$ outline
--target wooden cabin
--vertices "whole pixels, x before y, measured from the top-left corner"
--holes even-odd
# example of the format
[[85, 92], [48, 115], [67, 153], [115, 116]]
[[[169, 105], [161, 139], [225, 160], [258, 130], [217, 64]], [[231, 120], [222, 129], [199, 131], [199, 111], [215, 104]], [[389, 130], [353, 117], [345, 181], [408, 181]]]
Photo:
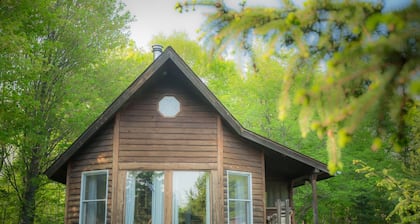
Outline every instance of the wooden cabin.
[[287, 217], [282, 219], [290, 223], [293, 218], [293, 188], [301, 185], [308, 180], [315, 182], [330, 177], [325, 164], [254, 133], [242, 127], [229, 112], [172, 48], [168, 47], [154, 61], [88, 128], [46, 171], [47, 176], [53, 180], [66, 184], [65, 223], [71, 224], [78, 223], [174, 224], [180, 223], [193, 224], [198, 223], [261, 224], [266, 223], [267, 217], [279, 210], [275, 202], [279, 200], [287, 201]]

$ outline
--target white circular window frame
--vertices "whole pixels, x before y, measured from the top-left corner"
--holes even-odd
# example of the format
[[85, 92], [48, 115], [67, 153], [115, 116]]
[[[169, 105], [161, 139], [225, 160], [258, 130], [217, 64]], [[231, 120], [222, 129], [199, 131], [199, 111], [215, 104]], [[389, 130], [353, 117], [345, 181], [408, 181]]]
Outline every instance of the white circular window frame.
[[181, 104], [180, 102], [175, 96], [171, 95], [165, 95], [159, 100], [158, 105], [158, 110], [161, 115], [162, 116], [166, 118], [174, 118], [180, 113], [181, 109]]

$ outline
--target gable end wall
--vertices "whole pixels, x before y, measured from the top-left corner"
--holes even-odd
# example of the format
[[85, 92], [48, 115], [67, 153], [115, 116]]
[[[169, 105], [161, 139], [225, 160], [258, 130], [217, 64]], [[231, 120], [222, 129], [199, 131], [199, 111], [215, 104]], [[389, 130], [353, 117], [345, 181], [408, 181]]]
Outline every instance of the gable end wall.
[[[120, 121], [119, 162], [120, 170], [133, 170], [148, 167], [157, 170], [184, 168], [195, 169], [195, 164], [200, 169], [205, 168], [208, 170], [215, 168], [217, 163], [217, 117], [215, 112], [201, 100], [190, 93], [184, 85], [176, 84], [176, 80], [167, 79], [159, 81], [159, 85], [132, 99], [128, 106], [121, 111]], [[158, 102], [165, 96], [175, 96], [181, 105], [180, 112], [173, 118], [165, 118], [158, 111]]]

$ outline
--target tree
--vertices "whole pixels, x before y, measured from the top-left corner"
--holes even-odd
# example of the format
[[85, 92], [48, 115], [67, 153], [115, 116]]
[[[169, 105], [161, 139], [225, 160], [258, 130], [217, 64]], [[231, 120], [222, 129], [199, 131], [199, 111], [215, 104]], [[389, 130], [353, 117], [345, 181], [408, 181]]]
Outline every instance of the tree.
[[[72, 123], [77, 119], [78, 113], [74, 106], [76, 102], [71, 99], [72, 94], [80, 91], [72, 78], [78, 74], [85, 74], [105, 59], [110, 50], [127, 43], [126, 25], [131, 19], [129, 14], [124, 12], [121, 4], [114, 1], [77, 1], [55, 0], [42, 0], [40, 1], [1, 1], [0, 6], [0, 89], [1, 95], [0, 118], [2, 122], [0, 126], [1, 169], [0, 174], [7, 181], [10, 197], [15, 198], [18, 203], [18, 215], [19, 223], [34, 223], [35, 219], [37, 196], [38, 191], [45, 183], [42, 173], [53, 159], [74, 136], [80, 123]], [[78, 76], [84, 80], [90, 78]]]
[[[183, 214], [179, 218], [181, 223], [187, 223], [194, 222], [206, 223], [206, 204], [208, 203], [207, 198], [209, 192], [207, 192], [209, 181], [209, 173], [202, 173], [197, 179], [192, 187], [186, 192], [187, 199], [187, 203], [179, 209], [179, 214]], [[190, 222], [186, 221], [186, 213], [191, 218]]]
[[398, 170], [386, 168], [380, 169], [376, 168], [362, 160], [354, 160], [354, 164], [359, 168], [355, 171], [364, 174], [369, 179], [377, 179], [376, 184], [377, 186], [390, 192], [388, 198], [397, 202], [394, 208], [387, 217], [388, 220], [395, 216], [401, 217], [400, 218], [401, 223], [415, 223], [420, 221], [420, 167], [419, 163], [420, 159], [420, 153], [419, 144], [420, 130], [418, 125], [420, 121], [419, 111], [414, 108], [412, 108], [407, 112], [406, 121], [409, 126], [409, 130], [410, 138], [415, 139], [407, 146], [410, 147], [409, 154], [404, 156], [402, 169]]
[[[203, 28], [203, 42], [209, 45], [216, 53], [225, 54], [245, 53], [250, 59], [253, 70], [257, 72], [263, 69], [258, 52], [263, 42], [267, 54], [261, 58], [278, 60], [279, 64], [287, 64], [285, 71], [282, 75], [282, 83], [279, 87], [279, 117], [282, 121], [290, 111], [297, 105], [300, 112], [299, 120], [302, 136], [309, 136], [312, 130], [321, 138], [326, 137], [329, 160], [328, 165], [330, 172], [334, 174], [339, 170], [343, 170], [343, 162], [352, 169], [356, 168], [348, 162], [355, 157], [355, 143], [370, 140], [369, 148], [377, 152], [381, 147], [387, 155], [386, 159], [403, 162], [403, 170], [411, 170], [402, 174], [396, 171], [391, 176], [378, 175], [376, 179], [370, 179], [369, 182], [376, 182], [378, 186], [385, 186], [390, 176], [396, 181], [388, 187], [391, 203], [402, 199], [395, 207], [391, 215], [398, 215], [402, 222], [406, 220], [419, 221], [413, 214], [418, 213], [417, 191], [411, 190], [418, 185], [418, 166], [409, 165], [409, 161], [418, 160], [418, 122], [411, 122], [419, 118], [419, 41], [419, 3], [413, 1], [411, 5], [401, 10], [385, 11], [382, 2], [350, 1], [306, 1], [303, 6], [295, 6], [292, 1], [284, 1], [280, 8], [261, 7], [248, 7], [245, 1], [241, 1], [238, 7], [230, 7], [226, 1], [189, 1], [177, 4], [176, 8], [181, 12], [197, 5], [215, 6], [216, 12], [209, 17]], [[360, 194], [354, 201], [347, 205], [364, 203], [366, 194]], [[352, 150], [348, 158], [342, 159], [340, 154], [343, 149]], [[279, 56], [285, 51], [290, 52], [290, 58], [286, 60], [279, 60]], [[379, 191], [359, 184], [362, 190], [376, 191], [375, 195], [380, 195]], [[299, 73], [305, 73], [307, 77], [306, 81], [299, 80]], [[370, 163], [381, 169], [386, 166], [376, 164], [373, 159]], [[331, 184], [331, 189], [337, 189], [338, 185]], [[395, 165], [392, 169], [400, 170]], [[335, 179], [345, 180], [339, 176]], [[361, 178], [359, 174], [352, 175]]]
[[[312, 130], [327, 138], [327, 147], [329, 154], [328, 166], [332, 174], [342, 167], [340, 160], [341, 149], [348, 143], [368, 112], [377, 111], [375, 127], [375, 139], [372, 144], [372, 149], [376, 150], [389, 141], [396, 151], [404, 151], [409, 140], [406, 131], [407, 126], [404, 117], [411, 106], [418, 108], [419, 80], [417, 76], [419, 69], [419, 5], [415, 3], [400, 11], [383, 11], [382, 2], [346, 1], [307, 1], [301, 8], [288, 1], [284, 1], [281, 8], [255, 7], [247, 7], [246, 1], [241, 1], [239, 9], [231, 8], [222, 1], [194, 1], [175, 5], [181, 13], [191, 5], [212, 5], [218, 10], [209, 16], [203, 30], [205, 43], [209, 43], [218, 52], [225, 52], [230, 49], [242, 49], [254, 60], [254, 69], [258, 69], [255, 59], [254, 49], [257, 38], [268, 44], [267, 57], [280, 54], [284, 49], [294, 50], [294, 54], [283, 77], [283, 87], [280, 94], [279, 119], [285, 119], [286, 113], [291, 106], [292, 97], [297, 104], [303, 105], [301, 112], [301, 130], [303, 137]], [[307, 73], [314, 78], [291, 97], [289, 91], [296, 75], [302, 68], [320, 72]], [[389, 128], [386, 122], [391, 122], [396, 128]]]
[[[327, 162], [327, 153], [324, 149], [326, 142], [318, 139], [316, 133], [310, 132], [303, 140], [300, 136], [299, 124], [300, 116], [298, 112], [300, 109], [300, 105], [292, 105], [287, 119], [282, 121], [277, 119], [278, 95], [282, 87], [282, 76], [286, 66], [277, 62], [289, 60], [287, 53], [280, 58], [276, 57], [263, 58], [264, 48], [258, 48], [255, 54], [256, 61], [259, 66], [259, 71], [247, 70], [240, 82], [221, 82], [220, 88], [229, 88], [231, 95], [225, 98], [223, 103], [230, 105], [230, 111], [245, 127], [261, 135], [268, 137], [293, 149], [322, 161]], [[369, 114], [366, 120], [353, 135], [357, 141], [350, 142], [343, 150], [343, 156], [342, 160], [344, 167], [334, 178], [318, 183], [319, 211], [320, 223], [393, 223], [397, 220], [395, 216], [389, 220], [385, 220], [386, 215], [390, 213], [396, 204], [394, 200], [387, 201], [388, 192], [381, 188], [374, 187], [378, 178], [365, 179], [363, 175], [355, 172], [356, 167], [351, 163], [355, 159], [366, 161], [372, 166], [380, 168], [399, 170], [399, 161], [384, 150], [373, 152], [369, 149], [372, 140], [370, 118], [373, 114]], [[312, 219], [312, 193], [310, 184], [295, 189], [294, 198], [295, 211], [297, 223], [306, 222]], [[291, 89], [291, 94], [301, 88], [302, 83], [308, 82], [307, 70], [295, 75], [295, 80]]]
[[[203, 49], [198, 43], [188, 38], [185, 33], [179, 33], [175, 32], [169, 36], [158, 35], [154, 37], [152, 42], [161, 44], [164, 46], [172, 46], [177, 52], [186, 62], [192, 69], [205, 83], [220, 100], [230, 109], [233, 105], [235, 100], [231, 98], [236, 98], [240, 95], [239, 89], [237, 88], [241, 80], [240, 74], [237, 70], [234, 62], [220, 58], [212, 58], [210, 54]], [[226, 85], [227, 82], [231, 85]]]

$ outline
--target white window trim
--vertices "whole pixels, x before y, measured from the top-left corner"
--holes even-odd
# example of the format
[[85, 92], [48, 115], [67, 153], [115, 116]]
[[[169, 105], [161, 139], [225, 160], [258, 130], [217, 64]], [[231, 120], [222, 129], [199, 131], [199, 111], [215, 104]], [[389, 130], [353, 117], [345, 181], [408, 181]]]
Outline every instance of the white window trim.
[[[107, 210], [108, 190], [108, 186], [109, 170], [97, 170], [93, 171], [86, 171], [81, 173], [81, 185], [79, 211], [79, 223], [82, 224], [83, 224], [83, 219], [82, 215], [83, 211], [83, 202], [98, 201], [105, 201], [105, 212], [104, 223], [106, 223], [107, 215]], [[96, 175], [100, 175], [98, 174], [106, 174], [106, 180], [105, 199], [99, 200], [83, 200], [83, 199], [85, 192], [85, 188], [86, 176]]]
[[[252, 173], [248, 172], [239, 171], [235, 171], [227, 170], [227, 215], [228, 217], [227, 218], [228, 224], [230, 223], [230, 216], [229, 218], [230, 213], [229, 209], [230, 207], [229, 205], [230, 201], [243, 201], [250, 202], [250, 213], [249, 211], [250, 216], [250, 220], [251, 224], [253, 224], [253, 207], [252, 188]], [[229, 175], [233, 175], [238, 175], [247, 176], [248, 178], [248, 184], [249, 194], [249, 198], [248, 200], [236, 199], [230, 199], [229, 196]]]

